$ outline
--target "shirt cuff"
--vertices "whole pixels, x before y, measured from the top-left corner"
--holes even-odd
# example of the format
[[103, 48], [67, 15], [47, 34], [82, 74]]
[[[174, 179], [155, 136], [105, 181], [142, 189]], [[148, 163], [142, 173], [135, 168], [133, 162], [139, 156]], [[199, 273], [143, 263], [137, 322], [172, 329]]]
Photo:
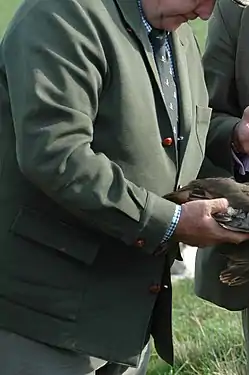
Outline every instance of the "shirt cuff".
[[249, 171], [249, 156], [247, 155], [237, 154], [232, 150], [231, 149], [232, 155], [234, 160], [237, 165], [238, 170], [241, 175], [245, 175], [247, 171], [248, 173]]
[[177, 205], [171, 222], [170, 225], [166, 231], [161, 242], [161, 244], [163, 244], [169, 240], [173, 234], [179, 221], [181, 213], [181, 206], [179, 205]]

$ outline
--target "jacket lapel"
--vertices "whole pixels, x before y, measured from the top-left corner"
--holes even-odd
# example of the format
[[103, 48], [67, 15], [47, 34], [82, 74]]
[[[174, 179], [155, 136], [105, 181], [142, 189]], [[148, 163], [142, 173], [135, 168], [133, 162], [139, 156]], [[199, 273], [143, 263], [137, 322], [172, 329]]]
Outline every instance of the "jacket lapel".
[[[162, 108], [164, 108], [165, 114], [165, 119], [168, 119], [168, 123], [171, 129], [171, 134], [167, 135], [174, 138], [174, 134], [168, 114], [165, 103], [160, 80], [151, 44], [149, 39], [148, 34], [142, 20], [137, 0], [114, 0], [119, 10], [122, 17], [127, 30], [133, 33], [139, 45], [144, 56], [144, 60], [148, 71], [151, 76], [155, 81], [155, 85], [158, 90], [158, 94], [157, 99], [162, 101]], [[177, 147], [174, 146], [174, 151], [172, 156], [176, 165], [178, 164]]]
[[148, 36], [147, 32], [142, 21], [139, 9], [137, 0], [129, 0], [131, 1], [123, 0], [114, 0], [118, 7], [121, 13], [122, 17], [124, 21], [127, 26], [127, 30], [131, 30], [139, 43], [143, 50], [145, 59], [149, 66], [153, 75], [161, 95], [163, 101], [163, 96], [161, 86], [160, 79], [154, 57], [153, 52]]
[[179, 119], [179, 128], [178, 130], [179, 134], [182, 138], [179, 145], [179, 160], [180, 166], [184, 156], [189, 138], [193, 120], [193, 115], [192, 110], [193, 106], [191, 89], [189, 80], [188, 67], [186, 56], [186, 51], [188, 46], [188, 42], [187, 38], [184, 38], [184, 35], [181, 35], [181, 28], [173, 33], [173, 37], [174, 55], [176, 63], [177, 73], [177, 82], [179, 102], [179, 110], [180, 114]]

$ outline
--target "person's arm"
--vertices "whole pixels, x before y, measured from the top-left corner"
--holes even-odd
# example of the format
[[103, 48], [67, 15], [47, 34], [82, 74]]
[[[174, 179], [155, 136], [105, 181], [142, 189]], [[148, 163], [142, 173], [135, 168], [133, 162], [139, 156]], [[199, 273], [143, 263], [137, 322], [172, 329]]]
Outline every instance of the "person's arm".
[[126, 179], [121, 168], [101, 153], [95, 153], [91, 147], [94, 133], [94, 121], [98, 111], [98, 102], [108, 68], [103, 49], [98, 33], [85, 9], [76, 1], [61, 2], [57, 1], [34, 3], [28, 14], [24, 15], [17, 25], [9, 31], [2, 47], [4, 61], [6, 66], [12, 112], [15, 127], [17, 158], [21, 172], [34, 184], [46, 194], [77, 217], [81, 222], [118, 239], [129, 245], [136, 245], [148, 253], [153, 253], [160, 243], [171, 224], [177, 205], [165, 200]]
[[235, 71], [236, 44], [242, 10], [239, 6], [230, 1], [222, 0], [218, 0], [215, 7], [214, 12], [209, 22], [208, 33], [206, 48], [203, 58], [203, 62], [205, 77], [210, 99], [210, 107], [213, 108], [212, 118], [207, 139], [207, 157], [211, 160], [213, 164], [232, 172], [236, 162], [232, 152], [232, 139], [234, 127], [240, 122], [244, 109], [239, 107], [237, 95]]
[[[63, 2], [63, 7], [60, 0], [33, 2], [31, 7], [8, 32], [2, 44], [2, 56], [5, 62], [16, 141], [16, 154], [20, 170], [30, 181], [60, 205], [71, 212], [85, 226], [91, 226], [96, 230], [123, 241], [126, 245], [136, 245], [139, 251], [154, 254], [171, 224], [178, 205], [152, 193], [126, 179], [121, 168], [103, 153], [95, 153], [91, 146], [94, 134], [94, 121], [98, 112], [98, 102], [108, 66], [98, 32], [86, 11], [77, 0]], [[209, 213], [225, 210], [227, 203], [223, 200], [207, 202], [191, 202], [186, 204], [181, 211], [179, 220], [175, 228], [173, 240], [194, 244], [241, 241], [245, 236], [221, 229]]]

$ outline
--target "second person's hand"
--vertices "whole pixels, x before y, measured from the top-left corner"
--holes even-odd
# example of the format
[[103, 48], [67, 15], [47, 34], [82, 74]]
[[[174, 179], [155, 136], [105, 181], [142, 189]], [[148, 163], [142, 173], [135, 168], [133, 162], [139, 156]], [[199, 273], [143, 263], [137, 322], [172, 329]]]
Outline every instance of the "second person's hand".
[[218, 199], [204, 200], [198, 200], [185, 203], [181, 206], [182, 210], [180, 218], [174, 234], [174, 239], [185, 244], [193, 246], [202, 247], [214, 245], [222, 243], [231, 243], [238, 244], [246, 240], [249, 240], [249, 234], [231, 231], [223, 228], [216, 222], [212, 215], [216, 213], [226, 213], [228, 206], [228, 201], [223, 198]]

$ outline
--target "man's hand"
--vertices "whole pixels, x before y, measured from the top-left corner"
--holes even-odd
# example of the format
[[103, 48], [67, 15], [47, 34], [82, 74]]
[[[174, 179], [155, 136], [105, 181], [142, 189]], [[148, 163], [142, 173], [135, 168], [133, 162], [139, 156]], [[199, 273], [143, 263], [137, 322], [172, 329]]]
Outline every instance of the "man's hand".
[[240, 232], [235, 232], [222, 228], [215, 220], [212, 215], [216, 213], [223, 213], [227, 212], [228, 202], [224, 197], [219, 199], [203, 200], [198, 200], [186, 203], [182, 205], [182, 210], [180, 218], [174, 234], [174, 239], [185, 244], [193, 246], [202, 247], [214, 245], [222, 243], [232, 243], [239, 244], [239, 243], [249, 239], [249, 234], [245, 234]]
[[232, 142], [233, 140], [234, 147], [234, 151], [249, 155], [249, 106], [245, 108], [242, 119], [241, 120], [236, 126], [234, 130], [233, 137]]

